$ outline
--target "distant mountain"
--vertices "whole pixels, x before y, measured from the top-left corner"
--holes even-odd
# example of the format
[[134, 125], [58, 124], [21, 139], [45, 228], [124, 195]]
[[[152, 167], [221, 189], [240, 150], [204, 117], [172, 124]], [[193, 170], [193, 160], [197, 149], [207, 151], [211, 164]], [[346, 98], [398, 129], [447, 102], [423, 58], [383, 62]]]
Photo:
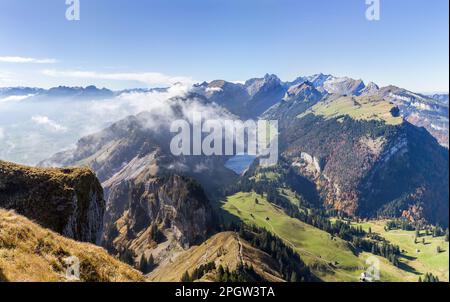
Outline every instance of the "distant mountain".
[[[311, 96], [306, 96], [302, 106], [285, 101], [302, 84], [314, 87], [317, 92], [321, 94], [321, 98], [331, 95], [344, 96], [378, 96], [397, 105], [401, 115], [411, 123], [417, 126], [426, 128], [444, 146], [448, 147], [449, 122], [448, 107], [448, 95], [427, 96], [411, 92], [407, 90], [393, 86], [381, 87], [371, 81], [367, 85], [361, 80], [357, 80], [346, 77], [337, 77], [330, 75], [320, 74], [309, 76], [301, 76], [290, 82], [282, 82], [277, 76], [268, 74], [261, 78], [250, 79], [243, 84], [230, 83], [222, 80], [205, 83], [196, 86], [197, 92], [203, 94], [210, 101], [225, 107], [233, 113], [243, 118], [254, 118], [263, 115], [270, 118], [272, 111], [295, 109], [291, 112], [291, 116], [301, 113], [311, 101]], [[301, 92], [294, 102], [302, 102], [302, 96]], [[319, 101], [316, 96], [314, 101]]]
[[35, 95], [39, 94], [44, 93], [44, 89], [37, 88], [23, 87], [13, 87], [9, 88], [0, 88], [0, 98], [4, 98], [12, 96], [18, 96]]
[[399, 107], [402, 116], [411, 123], [419, 127], [424, 127], [444, 146], [449, 147], [449, 107], [448, 102], [446, 103], [439, 100], [436, 100], [427, 96], [411, 92], [407, 90], [393, 86], [388, 86], [386, 87], [380, 88], [376, 94], [386, 100], [395, 104]]
[[86, 100], [107, 99], [120, 95], [130, 93], [141, 93], [162, 92], [166, 92], [168, 88], [139, 88], [114, 91], [104, 88], [98, 88], [92, 85], [85, 87], [74, 87], [60, 86], [47, 89], [23, 87], [0, 88], [0, 100], [9, 97], [29, 96], [31, 100], [52, 99], [60, 99], [71, 98], [79, 100], [88, 99]]
[[42, 96], [47, 97], [53, 97], [57, 98], [62, 97], [85, 98], [89, 98], [93, 99], [98, 98], [108, 98], [114, 96], [114, 92], [105, 88], [100, 89], [94, 86], [88, 86], [84, 88], [82, 87], [70, 87], [61, 86], [53, 88], [46, 91]]
[[432, 95], [428, 95], [428, 97], [435, 100], [448, 105], [449, 103], [449, 94], [434, 94]]
[[98, 99], [113, 97], [115, 94], [114, 92], [105, 88], [100, 89], [94, 86], [80, 87], [73, 87], [59, 86], [47, 90], [38, 88], [19, 87], [9, 88], [4, 88], [0, 89], [0, 99], [13, 96], [24, 96], [29, 95], [35, 99], [46, 98], [57, 98]]
[[232, 113], [244, 118], [253, 118], [258, 116], [275, 104], [283, 97], [287, 90], [287, 86], [276, 76], [267, 74], [262, 78], [254, 78], [246, 81], [245, 84], [235, 84], [221, 80], [217, 80], [210, 83], [205, 83], [196, 86], [196, 92], [204, 95], [209, 101], [214, 102], [226, 108]]
[[[299, 84], [310, 83], [324, 96], [329, 94], [355, 96], [368, 96], [377, 95], [396, 104], [399, 108], [401, 115], [411, 123], [420, 127], [425, 127], [442, 145], [449, 147], [448, 94], [439, 94], [427, 96], [393, 86], [381, 87], [370, 81], [367, 85], [361, 80], [357, 80], [347, 77], [337, 77], [327, 74], [318, 74], [310, 76], [301, 76], [290, 82], [283, 82], [275, 75], [267, 74], [263, 77], [250, 79], [243, 84], [238, 84], [221, 80], [216, 80], [209, 83], [205, 82], [201, 84], [194, 85], [193, 92], [204, 96], [208, 101], [213, 102], [226, 108], [232, 113], [244, 118], [256, 118], [281, 101], [289, 90], [295, 89]], [[47, 90], [36, 88], [23, 87], [5, 88], [0, 88], [0, 100], [8, 98], [22, 98], [27, 97], [27, 101], [39, 100], [73, 98], [80, 100], [106, 99], [124, 94], [135, 93], [167, 92], [168, 88], [136, 89], [130, 89], [118, 91], [112, 91], [104, 88], [100, 89], [94, 86], [82, 87], [71, 87], [59, 86]]]
[[323, 95], [321, 92], [316, 89], [312, 82], [306, 81], [289, 87], [283, 99], [265, 112], [262, 116], [263, 118], [272, 120], [277, 119], [282, 125], [289, 123], [300, 114], [316, 104], [316, 103], [322, 99]]

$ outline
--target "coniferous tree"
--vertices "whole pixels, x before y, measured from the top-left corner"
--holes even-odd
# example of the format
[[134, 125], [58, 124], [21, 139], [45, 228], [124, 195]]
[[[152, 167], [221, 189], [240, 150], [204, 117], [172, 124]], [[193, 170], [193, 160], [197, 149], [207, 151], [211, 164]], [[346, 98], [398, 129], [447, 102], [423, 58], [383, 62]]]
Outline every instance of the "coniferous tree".
[[181, 282], [190, 282], [192, 281], [188, 271], [184, 271], [186, 272], [182, 275], [181, 280]]
[[148, 273], [148, 264], [147, 260], [145, 256], [145, 254], [142, 254], [141, 258], [139, 262], [139, 270], [143, 273], [145, 274]]

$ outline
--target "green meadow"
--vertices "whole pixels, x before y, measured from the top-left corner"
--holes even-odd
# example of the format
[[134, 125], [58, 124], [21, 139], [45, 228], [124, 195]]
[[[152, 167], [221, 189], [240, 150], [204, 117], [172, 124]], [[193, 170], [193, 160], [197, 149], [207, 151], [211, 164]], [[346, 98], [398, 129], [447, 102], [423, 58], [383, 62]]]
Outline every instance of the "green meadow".
[[[311, 268], [316, 275], [325, 281], [341, 281], [358, 282], [360, 274], [366, 270], [366, 259], [373, 255], [369, 253], [360, 253], [354, 252], [350, 244], [342, 239], [332, 236], [328, 233], [309, 225], [289, 216], [278, 206], [268, 202], [266, 198], [253, 192], [249, 193], [240, 192], [228, 197], [220, 206], [225, 212], [225, 219], [230, 220], [240, 220], [249, 225], [255, 225], [263, 228], [277, 236], [294, 249]], [[401, 270], [393, 266], [385, 258], [377, 257], [380, 261], [381, 281], [417, 281], [418, 277], [413, 273]], [[293, 194], [286, 191], [290, 198], [295, 199]]]

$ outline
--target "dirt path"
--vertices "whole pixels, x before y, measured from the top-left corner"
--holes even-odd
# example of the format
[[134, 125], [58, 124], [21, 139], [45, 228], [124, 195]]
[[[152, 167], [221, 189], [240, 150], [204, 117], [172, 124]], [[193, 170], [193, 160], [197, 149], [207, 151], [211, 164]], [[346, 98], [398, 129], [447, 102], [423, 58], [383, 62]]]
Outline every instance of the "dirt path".
[[242, 243], [238, 234], [236, 234], [236, 236], [238, 244], [238, 252], [241, 264], [244, 265], [245, 263], [244, 264], [243, 252], [243, 248]]
[[[292, 249], [299, 251], [302, 253], [306, 254], [315, 259], [319, 261], [324, 263], [328, 269], [338, 274], [344, 275], [348, 277], [353, 279], [357, 279], [358, 278], [353, 275], [351, 275], [344, 272], [336, 269], [329, 264], [332, 261], [328, 261], [328, 260], [318, 256], [309, 251], [297, 246], [290, 241], [284, 237], [278, 234], [273, 226], [270, 222], [271, 221], [264, 220], [268, 226], [269, 226], [272, 233], [283, 240], [284, 241], [289, 245], [290, 245]], [[249, 211], [243, 210], [242, 210], [235, 205], [234, 205], [238, 211], [245, 212], [243, 213], [251, 214], [251, 217], [254, 217], [254, 214]]]

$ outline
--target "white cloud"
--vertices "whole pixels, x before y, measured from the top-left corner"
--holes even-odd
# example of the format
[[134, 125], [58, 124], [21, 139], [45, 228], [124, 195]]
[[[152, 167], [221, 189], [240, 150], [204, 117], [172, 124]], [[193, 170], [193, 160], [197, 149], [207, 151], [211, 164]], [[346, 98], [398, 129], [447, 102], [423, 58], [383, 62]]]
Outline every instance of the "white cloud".
[[219, 87], [207, 87], [205, 91], [207, 92], [205, 93], [211, 93], [211, 94], [216, 92], [220, 92], [224, 90], [223, 89]]
[[47, 58], [41, 59], [27, 57], [11, 56], [0, 56], [0, 62], [3, 63], [18, 63], [25, 64], [23, 63], [42, 64], [54, 64], [58, 62], [56, 59]]
[[63, 77], [69, 78], [90, 79], [105, 80], [128, 81], [135, 81], [140, 82], [146, 84], [150, 86], [168, 86], [173, 85], [177, 83], [188, 84], [192, 84], [194, 83], [193, 79], [189, 77], [175, 76], [171, 76], [160, 73], [155, 72], [133, 73], [106, 73], [91, 71], [76, 71], [70, 70], [66, 71], [48, 70], [43, 70], [42, 73], [47, 76], [60, 78]]
[[44, 126], [50, 130], [52, 131], [59, 132], [63, 132], [67, 131], [67, 128], [66, 127], [61, 125], [50, 119], [46, 116], [37, 115], [32, 117], [31, 120], [38, 125], [40, 125]]
[[0, 99], [0, 102], [18, 102], [22, 101], [26, 99], [34, 96], [34, 94], [29, 94], [27, 95], [14, 95], [6, 97], [7, 98]]
[[4, 129], [0, 127], [0, 141], [5, 137], [4, 130]]

